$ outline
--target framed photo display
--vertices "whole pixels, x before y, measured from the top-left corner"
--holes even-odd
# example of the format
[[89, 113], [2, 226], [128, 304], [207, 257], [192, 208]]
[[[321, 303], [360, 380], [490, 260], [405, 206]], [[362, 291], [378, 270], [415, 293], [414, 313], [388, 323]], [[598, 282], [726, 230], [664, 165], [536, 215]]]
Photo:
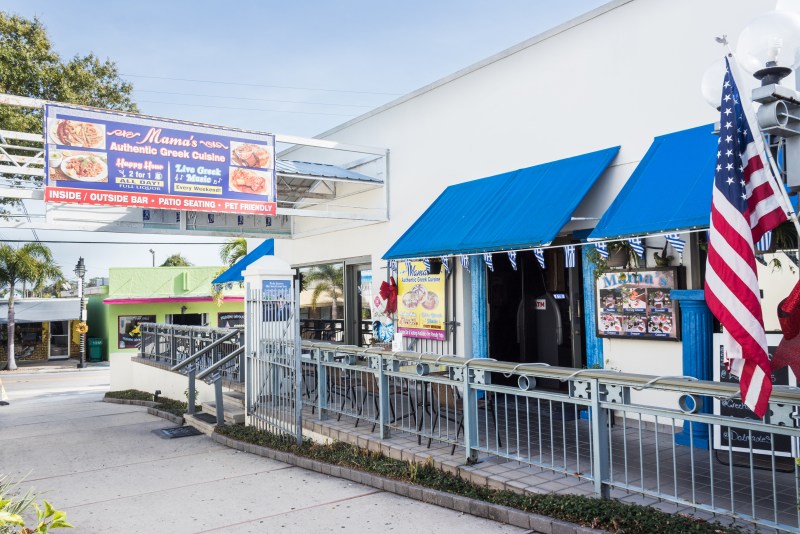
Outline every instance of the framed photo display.
[[677, 305], [671, 300], [670, 293], [671, 289], [681, 289], [680, 270], [674, 267], [619, 271], [609, 271], [596, 280], [597, 332], [598, 337], [619, 338], [638, 338], [676, 341], [680, 339], [680, 325]]

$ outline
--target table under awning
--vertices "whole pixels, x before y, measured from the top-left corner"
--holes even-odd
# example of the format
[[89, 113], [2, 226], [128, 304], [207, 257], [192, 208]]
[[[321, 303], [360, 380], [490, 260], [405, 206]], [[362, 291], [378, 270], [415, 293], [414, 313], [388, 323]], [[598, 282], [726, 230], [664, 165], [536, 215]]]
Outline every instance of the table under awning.
[[[19, 298], [14, 301], [15, 323], [50, 322], [73, 320], [81, 319], [80, 298], [43, 298], [23, 299]], [[7, 324], [8, 314], [8, 301], [0, 303], [0, 324]]]
[[642, 160], [590, 235], [589, 240], [613, 239], [652, 234], [676, 232], [708, 227], [710, 216], [711, 196], [717, 155], [718, 137], [713, 134], [713, 125], [709, 124], [656, 137]]
[[571, 217], [574, 211], [617, 154], [619, 146], [497, 175], [449, 186], [395, 243], [384, 256], [384, 259], [406, 259], [524, 249], [549, 244]]
[[237, 261], [236, 263], [213, 280], [212, 284], [216, 285], [237, 282], [241, 282], [244, 280], [243, 271], [251, 264], [262, 257], [268, 255], [274, 255], [274, 239], [266, 239], [259, 245], [246, 255]]

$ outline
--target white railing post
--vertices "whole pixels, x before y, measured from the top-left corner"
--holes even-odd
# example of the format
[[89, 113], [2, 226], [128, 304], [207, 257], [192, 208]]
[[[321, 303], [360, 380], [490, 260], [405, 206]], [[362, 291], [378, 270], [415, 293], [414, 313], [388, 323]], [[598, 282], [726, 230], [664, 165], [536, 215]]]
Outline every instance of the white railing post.
[[479, 457], [476, 448], [478, 445], [478, 413], [477, 408], [478, 394], [477, 390], [473, 387], [473, 381], [474, 377], [469, 367], [469, 362], [465, 362], [463, 369], [464, 387], [463, 417], [466, 463], [471, 464], [475, 463]]
[[318, 381], [317, 386], [318, 420], [323, 422], [327, 417], [326, 413], [327, 407], [327, 369], [324, 364], [325, 354], [325, 349], [318, 349], [317, 360], [318, 369], [317, 376]]
[[390, 404], [389, 393], [389, 378], [385, 371], [387, 365], [391, 363], [391, 360], [388, 361], [384, 359], [383, 355], [378, 355], [378, 384], [379, 406], [379, 416], [380, 438], [386, 440], [389, 436], [389, 408]]
[[592, 390], [590, 395], [592, 403], [590, 416], [592, 437], [593, 477], [595, 493], [602, 498], [609, 498], [609, 486], [605, 482], [609, 477], [609, 446], [608, 411], [600, 407], [600, 383], [598, 379], [591, 379]]

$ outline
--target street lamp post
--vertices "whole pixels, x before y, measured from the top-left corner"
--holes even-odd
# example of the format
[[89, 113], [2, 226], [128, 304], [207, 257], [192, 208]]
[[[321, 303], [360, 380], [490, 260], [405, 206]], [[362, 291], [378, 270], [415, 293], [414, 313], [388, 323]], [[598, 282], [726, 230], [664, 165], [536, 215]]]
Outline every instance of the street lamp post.
[[[79, 279], [79, 284], [78, 288], [79, 292], [81, 321], [86, 322], [85, 300], [84, 289], [84, 279], [86, 271], [84, 260], [81, 256], [75, 267], [74, 272]], [[85, 333], [80, 333], [80, 359], [77, 368], [85, 368], [85, 359], [86, 337]]]
[[152, 257], [152, 266], [155, 267], [155, 253], [154, 249], [150, 248], [149, 251], [151, 253]]

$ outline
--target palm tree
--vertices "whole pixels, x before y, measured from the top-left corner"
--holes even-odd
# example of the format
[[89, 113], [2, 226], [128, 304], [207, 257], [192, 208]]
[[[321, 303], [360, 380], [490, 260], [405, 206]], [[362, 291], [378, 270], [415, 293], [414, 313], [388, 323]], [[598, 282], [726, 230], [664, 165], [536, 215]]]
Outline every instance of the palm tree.
[[177, 253], [168, 257], [160, 267], [171, 267], [175, 266], [180, 267], [185, 267], [193, 265], [189, 261], [179, 253]]
[[240, 238], [232, 238], [228, 240], [221, 246], [220, 255], [222, 262], [229, 266], [231, 266], [247, 254], [247, 242], [245, 238], [238, 237]]
[[49, 248], [39, 243], [28, 243], [18, 248], [5, 244], [0, 245], [0, 286], [8, 291], [8, 321], [7, 360], [6, 369], [13, 370], [17, 368], [15, 357], [14, 337], [15, 329], [15, 319], [14, 304], [16, 285], [22, 283], [30, 283], [40, 288], [49, 280], [63, 279], [64, 277], [59, 267], [53, 263], [52, 253]]
[[333, 264], [328, 264], [313, 267], [305, 274], [303, 282], [309, 288], [313, 287], [311, 303], [315, 310], [319, 297], [324, 293], [326, 293], [332, 298], [331, 319], [338, 319], [338, 311], [337, 300], [344, 290], [343, 270], [341, 265]]

